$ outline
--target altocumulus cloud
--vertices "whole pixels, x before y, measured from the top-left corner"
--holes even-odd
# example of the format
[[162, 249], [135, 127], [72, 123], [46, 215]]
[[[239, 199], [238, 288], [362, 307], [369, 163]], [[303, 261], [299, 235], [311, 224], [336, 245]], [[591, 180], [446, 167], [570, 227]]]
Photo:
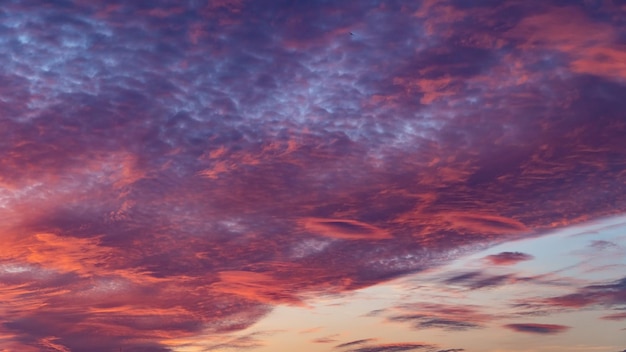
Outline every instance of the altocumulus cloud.
[[[350, 291], [438, 265], [490, 244], [622, 212], [626, 209], [625, 87], [620, 19], [614, 3], [548, 1], [532, 6], [522, 2], [498, 1], [467, 6], [455, 1], [292, 2], [274, 1], [74, 1], [50, 2], [26, 0], [6, 2], [0, 12], [0, 132], [0, 214], [1, 218], [0, 297], [2, 348], [29, 352], [47, 349], [100, 352], [118, 349], [168, 351], [196, 335], [236, 332], [260, 320], [277, 304], [299, 305], [317, 294]], [[580, 289], [579, 305], [622, 302], [622, 282]], [[498, 286], [510, 278], [471, 276], [451, 278], [451, 283], [477, 288]], [[423, 349], [420, 344], [362, 346], [362, 352]], [[225, 344], [255, 347], [258, 335]]]

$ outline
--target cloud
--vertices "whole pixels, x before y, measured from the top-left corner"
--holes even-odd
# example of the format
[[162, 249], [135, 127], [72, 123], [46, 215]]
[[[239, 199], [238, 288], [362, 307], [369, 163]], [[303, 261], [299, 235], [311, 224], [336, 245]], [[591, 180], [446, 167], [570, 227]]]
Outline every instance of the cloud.
[[413, 327], [417, 329], [439, 328], [444, 330], [453, 331], [462, 331], [472, 329], [480, 328], [481, 326], [474, 323], [466, 322], [455, 320], [450, 320], [419, 315], [404, 315], [400, 316], [394, 316], [388, 319], [391, 321], [398, 322], [411, 322]]
[[323, 219], [309, 218], [301, 220], [303, 227], [309, 231], [333, 238], [346, 239], [384, 239], [393, 238], [383, 230], [367, 224], [352, 220], [338, 219]]
[[626, 278], [610, 283], [605, 283], [586, 286], [578, 290], [574, 293], [560, 296], [551, 297], [544, 300], [545, 304], [567, 308], [578, 308], [587, 306], [598, 305], [611, 307], [620, 305], [626, 303]]
[[508, 324], [504, 326], [509, 329], [518, 332], [522, 332], [527, 333], [544, 335], [545, 334], [555, 334], [564, 332], [570, 328], [567, 326], [551, 324], [542, 324], [524, 323], [522, 324]]
[[490, 263], [494, 265], [512, 265], [522, 261], [532, 260], [534, 257], [528, 254], [519, 252], [503, 252], [494, 255], [490, 255], [484, 258], [486, 260]]
[[[224, 271], [219, 273], [219, 281], [211, 285], [214, 291], [232, 294], [240, 296], [250, 300], [269, 303], [289, 303], [298, 305], [303, 303], [298, 297], [289, 293], [288, 284], [274, 279], [268, 275], [259, 273], [240, 271]], [[282, 286], [286, 288], [279, 293], [274, 287]]]
[[388, 316], [387, 320], [393, 322], [405, 322], [410, 323], [413, 328], [418, 330], [436, 328], [451, 331], [462, 331], [483, 328], [484, 324], [494, 319], [492, 315], [484, 313], [478, 307], [470, 306], [452, 305], [428, 303], [414, 303], [401, 305], [394, 309], [400, 313], [395, 313]]
[[[489, 6], [456, 2], [264, 2], [245, 1], [174, 2], [166, 1], [136, 2], [113, 1], [11, 2], [0, 13], [1, 70], [0, 142], [3, 158], [0, 167], [0, 237], [4, 246], [0, 256], [0, 309], [11, 350], [58, 349], [104, 351], [119, 349], [174, 350], [177, 342], [205, 333], [229, 333], [251, 326], [279, 304], [305, 304], [306, 298], [354, 290], [446, 263], [466, 253], [497, 243], [624, 212], [626, 159], [623, 118], [625, 89], [617, 10], [613, 5], [530, 6], [505, 0]], [[583, 288], [574, 295], [547, 299], [557, 306], [623, 303], [621, 283]], [[513, 278], [464, 272], [447, 283], [474, 289], [496, 287]], [[439, 316], [429, 324], [460, 327]], [[371, 348], [410, 348], [403, 345]]]
[[340, 344], [335, 346], [335, 348], [342, 348], [351, 347], [375, 341], [375, 339], [370, 339], [372, 338], [368, 339], [364, 339], [356, 340]]
[[[515, 314], [522, 316], [543, 316], [560, 313], [578, 311], [581, 309], [609, 309], [620, 310], [625, 302], [624, 287], [624, 279], [608, 282], [596, 282], [591, 285], [589, 281], [576, 279], [560, 282], [551, 280], [545, 281], [542, 279], [532, 278], [532, 282], [547, 283], [571, 291], [568, 293], [557, 295], [549, 295], [545, 293], [541, 296], [537, 297], [527, 297], [513, 300], [517, 303], [509, 305], [518, 310]], [[601, 319], [608, 320], [622, 320], [621, 313], [615, 313], [601, 317]]]
[[472, 213], [473, 212], [458, 213], [455, 212], [451, 213], [445, 214], [445, 219], [449, 222], [451, 227], [459, 231], [468, 230], [479, 232], [494, 233], [496, 234], [524, 232], [528, 230], [523, 224], [515, 220], [496, 215]]
[[410, 351], [427, 349], [431, 349], [433, 346], [428, 344], [416, 343], [392, 343], [388, 344], [384, 344], [376, 345], [361, 347], [355, 349], [347, 350], [350, 352], [391, 352]]
[[216, 350], [230, 349], [237, 350], [244, 350], [255, 349], [261, 347], [265, 345], [261, 337], [267, 337], [268, 335], [272, 335], [272, 332], [254, 332], [245, 335], [239, 336], [224, 336], [219, 339], [224, 340], [221, 342], [204, 346], [205, 350], [209, 351]]
[[601, 319], [609, 320], [613, 320], [617, 321], [622, 320], [626, 320], [626, 313], [614, 313], [616, 314], [611, 314], [601, 317]]
[[462, 286], [473, 290], [500, 286], [515, 279], [514, 275], [510, 274], [494, 275], [486, 274], [480, 271], [470, 271], [472, 272], [461, 273], [444, 280], [444, 284]]
[[619, 246], [616, 245], [616, 244], [610, 241], [600, 240], [593, 240], [595, 241], [591, 241], [590, 247], [597, 250], [602, 250], [611, 249]]
[[332, 343], [337, 341], [336, 337], [339, 335], [329, 335], [331, 336], [322, 337], [312, 340], [313, 343]]
[[[570, 69], [575, 72], [598, 75], [611, 79], [624, 79], [624, 68], [620, 61], [623, 53], [614, 28], [608, 24], [591, 20], [576, 6], [553, 8], [543, 13], [527, 17], [508, 33], [512, 36], [525, 42], [523, 46], [529, 49], [538, 49], [553, 45], [561, 52], [569, 55], [569, 61]], [[613, 72], [611, 78], [609, 72]]]

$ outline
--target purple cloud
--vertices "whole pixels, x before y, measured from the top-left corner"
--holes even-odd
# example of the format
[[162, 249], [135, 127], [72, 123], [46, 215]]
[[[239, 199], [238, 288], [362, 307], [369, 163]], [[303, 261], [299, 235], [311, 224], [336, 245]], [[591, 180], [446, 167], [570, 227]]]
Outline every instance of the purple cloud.
[[617, 313], [611, 314], [601, 317], [601, 319], [609, 320], [613, 320], [617, 321], [622, 320], [626, 320], [626, 312], [622, 312], [624, 313]]
[[372, 338], [368, 339], [364, 339], [356, 340], [340, 344], [335, 346], [335, 348], [342, 348], [351, 347], [375, 341], [375, 339], [370, 339]]
[[500, 286], [515, 279], [514, 275], [510, 274], [496, 275], [489, 275], [479, 271], [473, 271], [471, 272], [461, 273], [444, 280], [444, 283], [451, 285], [455, 285], [467, 287], [472, 290]]
[[337, 337], [336, 335], [332, 335], [330, 336], [322, 337], [312, 340], [313, 343], [324, 343], [324, 344], [328, 343], [332, 343], [337, 341], [336, 337]]
[[414, 303], [401, 305], [393, 309], [399, 313], [390, 314], [387, 318], [388, 321], [395, 322], [410, 323], [413, 328], [417, 330], [436, 328], [451, 331], [462, 331], [483, 328], [485, 324], [495, 319], [492, 315], [484, 313], [478, 307], [468, 306], [439, 304], [425, 303]]
[[616, 247], [618, 246], [614, 243], [609, 241], [601, 240], [593, 240], [595, 241], [591, 241], [590, 247], [597, 250], [603, 250]]
[[597, 284], [586, 286], [578, 290], [574, 293], [549, 298], [544, 300], [545, 303], [550, 305], [568, 308], [577, 308], [594, 305], [613, 306], [617, 306], [626, 303], [626, 278], [610, 283]]
[[544, 335], [545, 334], [555, 334], [564, 332], [570, 328], [567, 326], [552, 324], [540, 324], [527, 323], [523, 324], [508, 324], [504, 326], [509, 329], [514, 331], [527, 333]]
[[[47, 2], [30, 0], [8, 2], [0, 12], [0, 117], [0, 209], [3, 252], [0, 256], [0, 296], [4, 312], [0, 333], [10, 337], [10, 350], [41, 349], [107, 351], [118, 349], [168, 351], [178, 338], [206, 332], [225, 333], [247, 328], [280, 304], [300, 305], [311, 295], [352, 291], [442, 264], [459, 256], [493, 244], [626, 211], [624, 122], [626, 87], [619, 10], [615, 4], [564, 3], [533, 6], [507, 1], [469, 5], [457, 1], [325, 2], [240, 1], [180, 2], [77, 1]], [[552, 298], [556, 305], [624, 302], [622, 283], [584, 288], [573, 296]], [[511, 277], [466, 273], [447, 281], [474, 289], [499, 286]], [[366, 351], [422, 349], [418, 344], [364, 347]], [[430, 325], [461, 326], [439, 317]]]
[[533, 256], [525, 253], [517, 252], [503, 252], [494, 255], [490, 255], [484, 258], [486, 260], [490, 263], [494, 265], [512, 265], [517, 263], [521, 261], [525, 261], [530, 260], [534, 258]]
[[428, 349], [430, 349], [434, 346], [420, 343], [392, 343], [390, 344], [384, 344], [376, 345], [361, 347], [354, 349], [349, 350], [349, 352], [393, 352], [410, 351]]

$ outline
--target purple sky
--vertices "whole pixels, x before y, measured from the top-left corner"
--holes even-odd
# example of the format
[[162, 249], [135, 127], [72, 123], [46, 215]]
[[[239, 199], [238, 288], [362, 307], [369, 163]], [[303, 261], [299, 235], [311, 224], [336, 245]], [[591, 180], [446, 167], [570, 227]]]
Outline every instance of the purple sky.
[[[563, 315], [579, 311], [577, 321], [604, 327], [613, 337], [590, 338], [586, 343], [599, 352], [621, 352], [626, 346], [626, 332], [626, 243], [623, 228], [601, 225], [626, 214], [626, 2], [618, 0], [348, 1], [145, 0], [0, 0], [0, 346], [0, 351], [127, 351], [282, 350], [278, 345], [303, 321], [313, 321], [320, 302], [334, 299], [336, 313], [351, 317], [348, 307], [387, 289], [407, 295], [435, 292], [446, 299], [385, 301], [349, 323], [377, 322], [357, 338], [335, 326], [330, 315], [309, 334], [293, 343], [294, 350], [356, 352], [553, 351], [550, 340], [585, 330]], [[521, 336], [520, 345], [504, 348], [494, 339], [479, 348], [441, 337], [490, 331], [499, 336]], [[482, 310], [514, 288], [507, 313]], [[572, 237], [556, 235], [562, 231], [575, 231], [591, 224], [595, 233]], [[273, 322], [278, 313], [286, 328], [248, 331]], [[433, 332], [416, 341], [404, 328]], [[587, 276], [566, 272], [569, 264], [584, 269]]]

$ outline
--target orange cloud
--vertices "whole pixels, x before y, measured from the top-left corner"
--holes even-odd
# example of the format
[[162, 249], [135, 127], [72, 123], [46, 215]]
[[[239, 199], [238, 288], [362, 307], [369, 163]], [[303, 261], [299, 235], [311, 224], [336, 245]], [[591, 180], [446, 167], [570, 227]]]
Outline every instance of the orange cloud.
[[232, 294], [254, 301], [273, 304], [284, 303], [296, 305], [303, 305], [303, 302], [297, 297], [298, 292], [288, 283], [281, 280], [278, 280], [267, 274], [242, 271], [224, 271], [219, 273], [219, 277], [220, 281], [211, 285], [212, 289], [218, 292]]
[[393, 238], [387, 231], [365, 223], [354, 220], [325, 218], [304, 218], [299, 221], [300, 225], [312, 233], [332, 238], [354, 240], [376, 240]]
[[626, 79], [626, 72], [624, 46], [617, 43], [619, 35], [615, 28], [609, 24], [591, 20], [583, 13], [574, 7], [564, 7], [562, 8], [554, 8], [547, 12], [524, 18], [515, 28], [508, 32], [507, 36], [524, 41], [523, 48], [530, 49], [558, 50], [570, 55], [572, 59], [570, 65], [573, 72], [597, 75], [610, 79]]
[[461, 232], [470, 231], [475, 233], [496, 234], [512, 234], [528, 232], [529, 230], [524, 224], [514, 219], [492, 214], [477, 213], [471, 212], [448, 212], [441, 215], [442, 219], [450, 228]]

